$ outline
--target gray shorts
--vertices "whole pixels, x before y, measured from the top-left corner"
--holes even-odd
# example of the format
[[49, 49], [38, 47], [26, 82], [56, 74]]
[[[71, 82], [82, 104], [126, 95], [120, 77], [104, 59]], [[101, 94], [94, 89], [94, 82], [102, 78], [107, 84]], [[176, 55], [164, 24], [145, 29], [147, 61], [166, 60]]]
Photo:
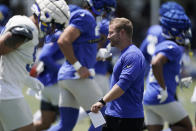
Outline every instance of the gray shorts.
[[41, 100], [42, 100], [51, 104], [54, 106], [58, 106], [59, 98], [59, 89], [57, 84], [54, 84], [54, 85], [46, 87], [41, 91]]
[[33, 119], [31, 110], [30, 109], [24, 98], [19, 98], [17, 99], [5, 100], [1, 100], [0, 103], [0, 121], [3, 126], [5, 129], [5, 131], [9, 131], [23, 127], [31, 124]]
[[97, 83], [96, 83], [94, 79], [79, 79], [77, 80], [65, 80], [59, 81], [59, 87], [61, 87], [60, 89], [59, 106], [62, 107], [70, 107], [79, 109], [80, 106], [82, 106], [86, 112], [87, 111], [90, 110], [91, 106], [100, 99], [103, 95], [103, 94], [100, 88]]
[[96, 74], [94, 78], [97, 84], [98, 84], [102, 91], [103, 95], [105, 95], [109, 90], [109, 80], [108, 76], [104, 75]]
[[145, 121], [146, 125], [164, 125], [165, 120], [166, 121], [170, 124], [174, 124], [178, 122], [187, 116], [189, 116], [188, 115], [181, 103], [177, 101], [172, 102], [167, 104], [155, 105], [144, 105], [145, 115]]

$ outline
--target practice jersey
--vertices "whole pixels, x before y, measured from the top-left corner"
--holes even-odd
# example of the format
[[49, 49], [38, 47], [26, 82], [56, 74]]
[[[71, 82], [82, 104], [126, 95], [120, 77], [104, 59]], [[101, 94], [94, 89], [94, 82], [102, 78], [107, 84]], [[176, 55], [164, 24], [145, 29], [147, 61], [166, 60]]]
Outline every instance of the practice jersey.
[[124, 92], [124, 94], [118, 98], [112, 101], [107, 103], [105, 114], [108, 115], [116, 117], [125, 118], [143, 118], [144, 116], [142, 101], [143, 100], [144, 82], [144, 81], [145, 59], [141, 51], [134, 45], [130, 45], [130, 46], [122, 51], [120, 56], [113, 69], [112, 80], [111, 78], [110, 90], [116, 83]]
[[[156, 47], [155, 54], [153, 55], [157, 55], [159, 53], [163, 54], [166, 58], [167, 56], [168, 61], [163, 67], [163, 75], [165, 84], [167, 88], [168, 96], [168, 97], [165, 102], [161, 103], [162, 104], [168, 103], [174, 101], [175, 101], [176, 88], [179, 82], [179, 78], [181, 65], [181, 59], [183, 52], [182, 48], [174, 42], [169, 40], [165, 40], [157, 45]], [[144, 104], [150, 105], [159, 104], [160, 104], [160, 100], [157, 97], [158, 94], [160, 94], [160, 90], [161, 88], [153, 74], [152, 70], [152, 66], [148, 75], [148, 76], [146, 84], [146, 88], [144, 98]]]
[[[96, 21], [94, 17], [89, 11], [83, 9], [79, 9], [71, 13], [70, 23], [69, 26], [72, 26], [80, 30], [80, 37], [78, 38], [72, 43], [74, 54], [77, 59], [81, 64], [83, 66], [84, 66], [89, 69], [90, 68], [94, 68], [95, 62], [96, 62], [97, 46], [96, 37], [95, 33]], [[75, 71], [76, 72], [72, 65], [67, 61], [62, 65], [62, 66], [59, 71], [58, 76], [58, 80], [73, 79], [79, 78], [74, 75]]]
[[64, 62], [65, 61], [64, 56], [61, 51], [57, 42], [58, 39], [62, 32], [63, 31], [58, 31], [57, 29], [54, 33], [46, 36], [44, 45], [42, 49], [39, 57], [39, 61], [45, 62], [44, 63], [44, 70], [40, 75], [39, 73], [38, 79], [46, 86], [52, 85], [57, 83], [57, 75], [59, 70], [61, 66]]
[[162, 27], [159, 25], [154, 25], [152, 26], [148, 29], [146, 38], [143, 41], [140, 46], [140, 50], [141, 50], [146, 60], [146, 64], [147, 68], [146, 69], [146, 73], [148, 73], [150, 64], [151, 62], [152, 56], [154, 53], [156, 45], [166, 39], [162, 36]]
[[[97, 61], [95, 65], [95, 70], [96, 74], [106, 75], [107, 71], [108, 71], [109, 61], [105, 60], [107, 61]], [[99, 30], [99, 34], [102, 34], [106, 36], [107, 37], [109, 30], [109, 20], [105, 19], [104, 19], [99, 23], [100, 25]], [[104, 48], [108, 45], [109, 41], [108, 39], [105, 43], [104, 47], [102, 48]]]
[[23, 97], [21, 88], [24, 86], [23, 84], [26, 77], [29, 74], [26, 69], [26, 65], [28, 64], [32, 64], [33, 60], [33, 55], [35, 51], [35, 47], [38, 43], [38, 30], [36, 26], [32, 21], [31, 19], [25, 16], [22, 16], [18, 15], [11, 18], [6, 25], [4, 31], [1, 33], [3, 34], [10, 30], [12, 28], [16, 26], [24, 25], [29, 27], [31, 30], [33, 35], [33, 39], [29, 41], [26, 42], [13, 51], [7, 54], [3, 55], [0, 56], [0, 99], [11, 99]]

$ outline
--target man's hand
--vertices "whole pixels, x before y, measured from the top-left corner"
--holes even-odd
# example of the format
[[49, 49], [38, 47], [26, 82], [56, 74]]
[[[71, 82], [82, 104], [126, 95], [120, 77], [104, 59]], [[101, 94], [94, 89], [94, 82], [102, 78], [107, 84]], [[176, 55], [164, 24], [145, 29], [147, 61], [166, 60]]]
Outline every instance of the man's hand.
[[167, 88], [163, 89], [164, 88], [160, 88], [160, 94], [158, 94], [157, 98], [160, 99], [160, 103], [163, 103], [167, 98], [168, 97]]
[[98, 110], [99, 112], [104, 105], [100, 102], [97, 102], [91, 106], [91, 111], [95, 113], [98, 113]]
[[184, 77], [186, 78], [182, 78], [181, 81], [182, 86], [186, 88], [189, 88], [192, 82], [192, 77]]
[[108, 58], [112, 56], [112, 53], [109, 52], [107, 48], [101, 48], [98, 50], [97, 57], [96, 55], [97, 60], [101, 60], [104, 61]]
[[89, 72], [88, 68], [84, 67], [81, 67], [77, 72], [80, 78], [87, 78], [91, 76], [90, 72]]

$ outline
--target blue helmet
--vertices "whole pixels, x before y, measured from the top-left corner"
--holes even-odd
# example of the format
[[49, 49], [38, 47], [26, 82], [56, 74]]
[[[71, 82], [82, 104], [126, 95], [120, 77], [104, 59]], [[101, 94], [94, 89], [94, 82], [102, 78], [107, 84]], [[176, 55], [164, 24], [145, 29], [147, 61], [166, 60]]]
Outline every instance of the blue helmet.
[[102, 15], [104, 10], [104, 0], [86, 0], [89, 5], [91, 8], [94, 14], [98, 15]]
[[174, 39], [178, 44], [185, 45], [189, 43], [185, 42], [192, 37], [191, 32], [191, 22], [189, 18], [185, 13], [185, 12], [177, 10], [169, 10], [162, 15], [160, 19], [160, 24], [162, 25], [163, 29], [163, 36], [164, 36], [168, 39]]
[[116, 8], [117, 4], [116, 0], [104, 0], [104, 9], [107, 15], [107, 17], [109, 17], [113, 16], [114, 13]]
[[161, 16], [166, 12], [169, 10], [176, 9], [174, 10], [179, 10], [185, 12], [183, 7], [179, 4], [173, 1], [168, 1], [170, 2], [163, 3], [160, 8], [159, 11], [160, 16]]
[[11, 11], [8, 7], [4, 5], [0, 5], [0, 25], [3, 26], [5, 25], [11, 16], [12, 15]]

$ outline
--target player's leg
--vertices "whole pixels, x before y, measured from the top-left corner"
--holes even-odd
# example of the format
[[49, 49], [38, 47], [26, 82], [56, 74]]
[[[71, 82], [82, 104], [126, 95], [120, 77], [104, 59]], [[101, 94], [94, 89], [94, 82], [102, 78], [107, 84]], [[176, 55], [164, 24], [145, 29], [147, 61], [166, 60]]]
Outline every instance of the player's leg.
[[58, 106], [54, 106], [50, 103], [49, 103], [42, 101], [41, 102], [41, 109], [40, 113], [41, 111], [40, 119], [36, 120], [34, 123], [34, 125], [36, 129], [36, 131], [39, 131], [47, 129], [56, 121], [57, 116], [59, 112], [58, 110]]
[[[73, 86], [69, 86], [69, 90], [75, 94], [75, 97], [79, 104], [83, 107], [86, 112], [89, 112], [90, 110], [91, 105], [97, 101], [103, 96], [103, 92], [102, 91], [98, 85], [95, 81], [96, 80], [90, 79], [87, 79], [83, 80], [77, 80], [77, 82], [73, 82], [77, 85], [81, 85], [79, 86], [74, 86], [72, 83], [71, 85], [72, 81], [67, 81], [67, 85], [68, 84]], [[90, 126], [89, 131], [100, 131], [101, 129], [101, 127], [95, 128], [91, 124], [91, 128]], [[103, 114], [105, 110], [104, 111], [104, 107], [101, 111], [102, 111], [102, 115]]]
[[179, 101], [175, 101], [173, 102], [169, 102], [171, 103], [155, 106], [154, 105], [153, 111], [154, 111], [158, 114], [166, 121], [171, 125], [170, 127], [172, 131], [192, 131], [192, 125], [189, 117], [187, 112], [185, 110], [182, 105]]
[[171, 127], [172, 131], [192, 131], [192, 127], [191, 122], [189, 116], [187, 116], [178, 122], [172, 125], [171, 125], [170, 129]]
[[151, 131], [161, 131], [163, 128], [164, 122], [162, 118], [157, 113], [152, 110], [153, 108], [153, 106], [148, 105], [144, 105], [145, 115], [145, 123], [146, 125], [148, 130]]
[[1, 119], [5, 126], [5, 129], [8, 130], [27, 131], [35, 131], [35, 128], [33, 126], [32, 119], [32, 113], [29, 107], [24, 98], [19, 98], [17, 99], [5, 100], [1, 100], [1, 104], [0, 113]]
[[50, 128], [48, 131], [72, 131], [77, 121], [79, 112], [79, 106], [76, 100], [74, 94], [73, 96], [73, 92], [70, 91], [66, 88], [69, 86], [66, 81], [68, 80], [64, 80], [59, 82], [60, 88], [59, 106], [60, 118], [60, 120], [58, 124]]
[[57, 86], [57, 84], [54, 85], [49, 87], [45, 87], [41, 94], [42, 94], [41, 97], [41, 102], [40, 109], [41, 107], [40, 119], [38, 119], [35, 121], [34, 122], [34, 126], [36, 127], [36, 131], [39, 131], [47, 129], [55, 122], [57, 117], [59, 113], [58, 105], [59, 97], [59, 90]]

